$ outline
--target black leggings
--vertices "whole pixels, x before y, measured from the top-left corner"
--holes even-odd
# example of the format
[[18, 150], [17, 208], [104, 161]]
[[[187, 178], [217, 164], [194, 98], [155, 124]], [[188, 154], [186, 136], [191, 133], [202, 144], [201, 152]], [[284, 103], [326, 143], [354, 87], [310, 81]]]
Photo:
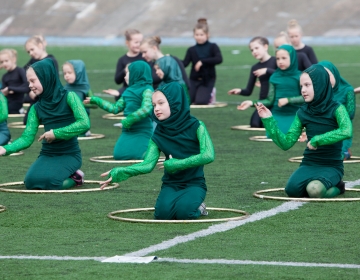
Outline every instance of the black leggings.
[[211, 94], [213, 90], [215, 83], [215, 79], [210, 79], [212, 80], [208, 80], [206, 85], [205, 86], [202, 80], [190, 80], [190, 94], [191, 104], [205, 105], [209, 104], [211, 98]]
[[259, 116], [257, 110], [255, 110], [252, 115], [251, 118], [250, 123], [250, 127], [262, 128], [264, 127], [260, 117]]

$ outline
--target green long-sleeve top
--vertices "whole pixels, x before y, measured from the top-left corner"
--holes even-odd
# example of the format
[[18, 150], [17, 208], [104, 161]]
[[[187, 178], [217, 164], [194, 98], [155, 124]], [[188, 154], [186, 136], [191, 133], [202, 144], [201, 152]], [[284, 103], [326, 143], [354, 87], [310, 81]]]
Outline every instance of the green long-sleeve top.
[[[68, 92], [66, 101], [68, 105], [73, 112], [75, 120], [73, 123], [64, 127], [53, 129], [53, 132], [55, 136], [55, 139], [53, 143], [57, 140], [68, 140], [81, 134], [85, 132], [90, 129], [90, 121], [87, 114], [81, 101], [78, 97], [75, 92]], [[32, 106], [29, 112], [27, 124], [25, 129], [21, 136], [10, 144], [3, 147], [6, 149], [6, 155], [8, 155], [30, 147], [34, 140], [38, 130], [38, 126], [40, 125], [40, 121], [34, 106]]]
[[98, 97], [91, 97], [90, 102], [91, 104], [95, 104], [104, 110], [110, 113], [117, 114], [123, 111], [126, 118], [122, 120], [123, 128], [129, 129], [136, 123], [141, 121], [149, 116], [153, 107], [152, 104], [152, 95], [153, 91], [146, 89], [142, 94], [142, 100], [140, 108], [128, 108], [133, 107], [131, 103], [127, 103], [125, 98], [121, 97], [115, 104], [104, 100]]
[[0, 126], [2, 123], [6, 123], [8, 116], [8, 109], [6, 97], [0, 92]]
[[353, 119], [355, 115], [356, 106], [356, 102], [355, 95], [353, 90], [349, 90], [346, 95], [346, 102], [342, 104], [345, 105], [347, 112], [349, 113], [350, 119]]
[[[205, 165], [214, 161], [215, 155], [214, 148], [210, 137], [206, 128], [204, 124], [200, 120], [200, 125], [196, 132], [200, 147], [200, 153], [187, 158], [183, 159], [170, 158], [164, 162], [164, 168], [169, 174], [173, 174], [179, 171], [184, 170], [191, 168]], [[155, 168], [161, 152], [159, 148], [154, 141], [150, 140], [148, 148], [143, 162], [141, 163], [126, 167], [119, 167], [113, 168], [110, 172], [109, 177], [112, 177], [112, 182], [119, 182], [124, 181], [133, 176], [149, 173]]]
[[[268, 118], [263, 118], [262, 120], [269, 136], [277, 146], [284, 150], [290, 149], [298, 140], [303, 128], [305, 128], [309, 134], [311, 130], [311, 135], [307, 135], [311, 145], [317, 148], [316, 150], [305, 149], [304, 154], [304, 158], [302, 164], [314, 165], [311, 163], [315, 163], [325, 165], [331, 165], [332, 161], [341, 161], [341, 141], [350, 138], [352, 135], [352, 125], [346, 109], [342, 104], [335, 111], [335, 120], [337, 124], [337, 128], [326, 132], [327, 127], [323, 125], [317, 125], [316, 130], [319, 134], [313, 135], [314, 127], [316, 124], [311, 127], [307, 128], [308, 125], [303, 125], [297, 114], [288, 132], [285, 134], [279, 130], [276, 120], [272, 116]], [[328, 158], [330, 154], [332, 158]]]

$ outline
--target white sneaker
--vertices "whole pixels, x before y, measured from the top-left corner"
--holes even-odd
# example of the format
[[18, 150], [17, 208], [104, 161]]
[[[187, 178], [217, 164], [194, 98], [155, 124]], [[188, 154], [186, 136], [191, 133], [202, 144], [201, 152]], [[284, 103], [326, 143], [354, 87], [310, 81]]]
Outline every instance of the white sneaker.
[[207, 216], [208, 214], [208, 212], [206, 210], [206, 205], [205, 203], [201, 203], [201, 204], [198, 209], [199, 209], [202, 216]]

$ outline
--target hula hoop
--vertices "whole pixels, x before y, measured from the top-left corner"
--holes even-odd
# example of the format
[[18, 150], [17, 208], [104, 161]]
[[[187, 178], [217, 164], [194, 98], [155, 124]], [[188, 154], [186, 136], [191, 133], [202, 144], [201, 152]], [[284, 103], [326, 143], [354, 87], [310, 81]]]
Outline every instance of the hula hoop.
[[0, 205], [0, 213], [6, 211], [6, 207], [2, 205]]
[[14, 118], [23, 117], [26, 115], [24, 114], [8, 114], [8, 118]]
[[111, 212], [107, 215], [108, 218], [116, 220], [128, 222], [143, 223], [182, 223], [180, 224], [189, 223], [205, 223], [216, 222], [233, 221], [240, 220], [248, 218], [250, 214], [244, 211], [235, 209], [221, 208], [215, 208], [209, 207], [205, 208], [208, 210], [237, 213], [243, 215], [229, 218], [207, 219], [185, 220], [155, 220], [143, 219], [125, 218], [116, 216], [114, 215], [122, 213], [141, 212], [154, 211], [153, 207], [150, 208], [144, 208], [128, 209]]
[[23, 107], [30, 107], [31, 104], [29, 103], [23, 103]]
[[[140, 163], [144, 161], [142, 160], [115, 160], [114, 161], [113, 156], [95, 156], [97, 157], [92, 157], [91, 156], [90, 161], [94, 162], [107, 163], [128, 164], [127, 163], [131, 164], [136, 163]], [[165, 157], [160, 157], [158, 160], [158, 162], [163, 162], [165, 161]]]
[[[0, 184], [0, 191], [4, 192], [19, 193], [30, 193], [34, 194], [55, 193], [72, 193], [89, 192], [93, 192], [107, 190], [114, 189], [120, 186], [116, 183], [113, 183], [109, 186], [106, 187], [102, 189], [99, 188], [101, 187], [94, 188], [80, 189], [76, 189], [76, 186], [74, 189], [60, 190], [32, 190], [13, 188], [15, 189], [5, 188], [3, 187], [20, 186], [24, 186], [24, 182], [12, 182], [8, 183]], [[86, 180], [85, 179], [84, 184], [100, 184], [101, 182], [102, 181]]]
[[25, 153], [21, 151], [19, 152], [13, 153], [8, 156], [20, 156], [24, 154]]
[[253, 131], [265, 131], [265, 128], [250, 127], [250, 125], [240, 125], [236, 126], [232, 126], [231, 129], [234, 130], [238, 130]]
[[270, 138], [267, 138], [267, 136], [253, 136], [248, 139], [252, 141], [265, 142], [270, 142], [274, 141]]
[[115, 114], [106, 114], [101, 117], [105, 119], [116, 120], [121, 120], [126, 118], [123, 114], [123, 112], [122, 112], [118, 114], [113, 115]]
[[78, 136], [78, 140], [91, 140], [104, 138], [106, 136], [103, 134], [95, 134], [93, 133], [89, 136]]
[[[279, 191], [284, 191], [284, 188], [273, 188], [275, 189], [271, 189], [261, 190], [253, 193], [253, 196], [257, 198], [264, 199], [274, 200], [289, 201], [310, 202], [345, 202], [356, 201], [360, 201], [360, 197], [358, 198], [304, 198], [284, 197], [262, 195], [263, 193], [267, 193]], [[346, 192], [360, 192], [360, 189], [346, 188], [345, 187]]]
[[190, 108], [205, 109], [215, 108], [226, 107], [228, 104], [224, 102], [218, 102], [214, 104], [200, 105], [194, 105], [196, 104], [190, 105]]
[[[9, 124], [8, 122], [8, 127], [11, 128], [20, 128], [22, 129], [26, 127], [27, 126], [22, 123], [24, 122], [10, 122]], [[38, 129], [39, 128], [44, 128], [44, 125], [39, 125]]]
[[[347, 160], [344, 160], [343, 163], [345, 164], [360, 163], [360, 157], [356, 156], [351, 156], [351, 158]], [[297, 163], [301, 163], [303, 158], [303, 156], [298, 156], [300, 157], [292, 157], [287, 160], [290, 162]]]

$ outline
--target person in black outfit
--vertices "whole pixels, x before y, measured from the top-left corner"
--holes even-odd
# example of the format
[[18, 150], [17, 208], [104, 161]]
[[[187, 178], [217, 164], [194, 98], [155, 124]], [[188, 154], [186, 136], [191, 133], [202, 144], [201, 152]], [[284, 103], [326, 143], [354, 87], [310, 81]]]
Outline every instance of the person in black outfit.
[[8, 107], [8, 114], [19, 114], [23, 104], [24, 94], [29, 91], [28, 83], [26, 78], [26, 74], [24, 69], [17, 67], [16, 63], [17, 61], [17, 54], [16, 50], [12, 49], [4, 49], [0, 51], [0, 62], [1, 68], [3, 68], [8, 72], [3, 75], [2, 80], [2, 87], [1, 92], [7, 97]]
[[[298, 69], [299, 71], [303, 71], [312, 65], [308, 57], [305, 53], [301, 52], [297, 52], [298, 65]], [[291, 45], [289, 38], [285, 32], [283, 31], [279, 33], [279, 34], [274, 40], [274, 45], [275, 49], [282, 45]]]
[[293, 19], [288, 22], [288, 26], [287, 31], [290, 41], [292, 45], [298, 53], [302, 53], [306, 54], [312, 64], [317, 64], [318, 62], [317, 58], [313, 49], [309, 46], [304, 44], [301, 39], [302, 37], [302, 29], [301, 27], [296, 20]]
[[209, 30], [206, 19], [200, 18], [194, 29], [194, 37], [196, 41], [196, 45], [188, 48], [183, 63], [186, 68], [191, 62], [192, 66], [190, 74], [190, 95], [191, 103], [194, 104], [205, 105], [211, 103], [212, 92], [215, 91], [216, 74], [215, 65], [222, 63], [222, 54], [217, 44], [208, 41], [209, 35]]
[[[276, 58], [271, 56], [268, 52], [269, 43], [268, 39], [263, 37], [258, 36], [253, 38], [252, 38], [249, 44], [250, 51], [255, 59], [259, 60], [259, 62], [252, 66], [248, 82], [247, 87], [243, 89], [237, 88], [232, 89], [227, 93], [230, 95], [236, 95], [251, 96], [257, 77], [260, 82], [260, 89], [259, 100], [264, 99], [267, 97], [269, 90], [269, 81], [270, 77], [274, 72], [277, 69]], [[251, 117], [250, 124], [251, 127], [263, 127], [262, 121], [257, 112], [257, 110], [255, 110]]]
[[[26, 63], [24, 67], [25, 71], [34, 63], [44, 59], [47, 58], [51, 59], [54, 63], [54, 64], [58, 74], [59, 70], [58, 63], [57, 61], [53, 55], [47, 53], [46, 49], [47, 43], [43, 36], [39, 35], [35, 35], [27, 40], [25, 44], [25, 48], [27, 52], [31, 57], [31, 59]], [[38, 98], [39, 97], [35, 96], [29, 89], [27, 96], [26, 94], [24, 98], [24, 103], [30, 103], [30, 106], [27, 111], [24, 117], [23, 122], [26, 126], [27, 121], [28, 113], [30, 110], [31, 106], [37, 102]]]
[[[145, 61], [140, 50], [141, 41], [143, 40], [143, 35], [138, 30], [134, 29], [127, 29], [124, 34], [125, 38], [125, 41], [128, 51], [126, 54], [119, 58], [116, 67], [115, 78], [114, 76], [115, 83], [119, 85], [122, 84], [123, 86], [116, 92], [110, 89], [108, 90], [104, 90], [104, 92], [115, 96], [115, 100], [118, 100], [123, 92], [125, 91], [128, 86], [125, 80], [126, 70], [125, 72], [126, 66], [135, 61], [141, 60]], [[156, 89], [161, 80], [156, 74], [154, 67], [153, 69], [154, 63], [152, 62], [148, 62], [152, 70], [153, 88]]]
[[[160, 49], [161, 39], [159, 36], [153, 36], [151, 37], [145, 38], [141, 43], [140, 50], [142, 54], [142, 57], [149, 63], [153, 70], [155, 61], [164, 56]], [[181, 60], [175, 56], [171, 55], [170, 56], [175, 59], [180, 68], [182, 76], [188, 90], [190, 89], [190, 83], [183, 64]], [[158, 85], [161, 81], [161, 79], [158, 83]], [[157, 79], [159, 79], [158, 76]]]

